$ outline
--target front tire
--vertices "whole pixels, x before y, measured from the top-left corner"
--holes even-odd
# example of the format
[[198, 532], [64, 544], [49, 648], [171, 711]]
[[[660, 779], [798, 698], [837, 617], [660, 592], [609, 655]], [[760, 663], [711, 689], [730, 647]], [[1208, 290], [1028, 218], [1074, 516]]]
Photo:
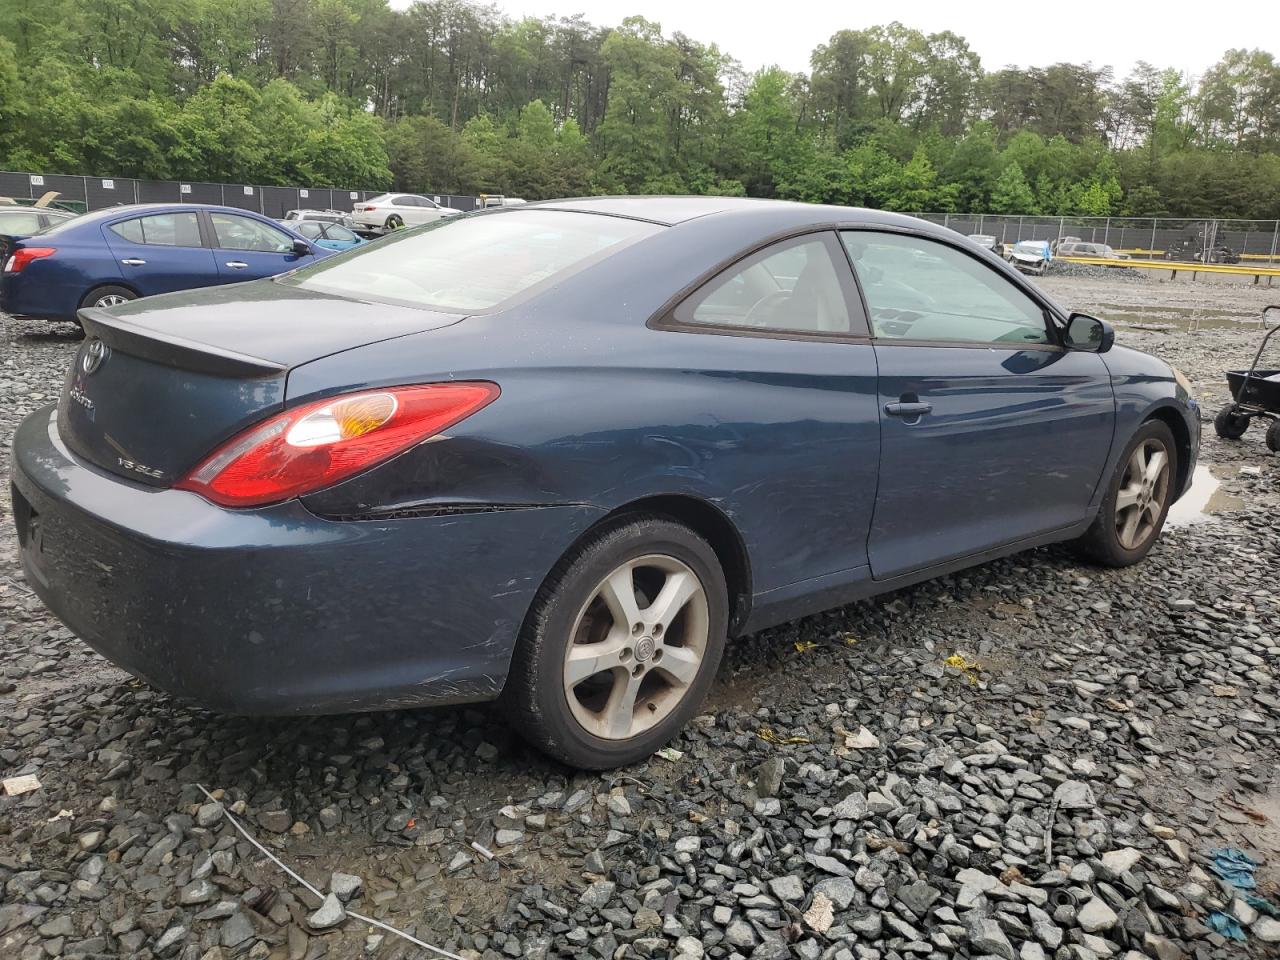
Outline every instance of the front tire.
[[727, 587], [718, 559], [706, 541], [682, 525], [660, 517], [627, 518], [592, 535], [559, 562], [540, 589], [521, 632], [502, 699], [517, 730], [533, 745], [573, 767], [607, 769], [643, 760], [671, 739], [699, 708], [715, 676], [724, 647], [728, 615]]
[[1131, 565], [1143, 559], [1157, 540], [1173, 498], [1178, 470], [1178, 455], [1172, 432], [1163, 422], [1152, 420], [1143, 424], [1132, 437], [1112, 476], [1098, 514], [1089, 530], [1077, 542], [1077, 548], [1087, 558], [1106, 566], [1119, 567]]
[[1265, 441], [1268, 449], [1275, 453], [1280, 453], [1280, 420], [1276, 420], [1271, 422], [1265, 435]]
[[1217, 435], [1223, 439], [1234, 440], [1240, 439], [1248, 429], [1250, 422], [1250, 418], [1236, 413], [1234, 403], [1228, 403], [1219, 410], [1214, 419], [1214, 428]]

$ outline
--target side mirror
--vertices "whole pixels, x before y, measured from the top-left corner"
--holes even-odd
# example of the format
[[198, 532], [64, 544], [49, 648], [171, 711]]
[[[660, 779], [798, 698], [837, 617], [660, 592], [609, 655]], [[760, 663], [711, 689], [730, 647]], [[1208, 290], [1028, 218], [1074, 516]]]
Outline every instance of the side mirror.
[[300, 239], [294, 239], [292, 248], [294, 253], [301, 256], [307, 256], [313, 253], [312, 247], [306, 240]]
[[1069, 349], [1085, 352], [1106, 353], [1114, 344], [1115, 335], [1113, 327], [1109, 323], [1094, 317], [1079, 313], [1074, 313], [1070, 315], [1065, 333], [1065, 341]]
[[1263, 322], [1265, 327], [1272, 329], [1280, 326], [1280, 305], [1271, 305], [1263, 309]]

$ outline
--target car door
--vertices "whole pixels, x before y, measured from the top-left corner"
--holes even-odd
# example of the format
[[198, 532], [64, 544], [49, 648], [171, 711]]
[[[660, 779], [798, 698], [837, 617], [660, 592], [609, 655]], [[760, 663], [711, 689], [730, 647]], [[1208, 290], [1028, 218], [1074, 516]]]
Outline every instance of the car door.
[[874, 577], [884, 579], [1070, 526], [1084, 519], [1109, 451], [1116, 416], [1109, 373], [1100, 355], [1066, 349], [1043, 301], [993, 267], [960, 248], [918, 235], [858, 230], [842, 234], [868, 307], [877, 362], [881, 443], [879, 483], [867, 550]]
[[697, 412], [694, 421], [714, 439], [718, 454], [694, 466], [725, 493], [716, 503], [740, 524], [752, 559], [755, 585], [761, 604], [812, 591], [819, 577], [848, 582], [867, 575], [866, 537], [874, 502], [879, 438], [874, 358], [861, 305], [836, 234], [828, 231], [780, 241], [730, 266], [686, 298], [658, 327], [686, 334], [707, 334], [694, 343], [673, 345], [681, 374], [668, 393], [654, 399], [655, 410], [671, 404]]
[[234, 283], [276, 275], [313, 261], [313, 254], [301, 254], [294, 249], [295, 237], [274, 225], [250, 216], [219, 211], [209, 211], [208, 216], [211, 229], [218, 272], [221, 283]]
[[212, 250], [203, 244], [197, 210], [163, 212], [128, 218], [104, 224], [103, 235], [119, 269], [120, 277], [141, 296], [145, 296], [212, 285], [219, 282], [219, 273]]
[[391, 205], [387, 211], [388, 215], [395, 214], [407, 226], [417, 225], [422, 222], [422, 216], [424, 212], [418, 205], [418, 198], [410, 195], [396, 195], [391, 198]]

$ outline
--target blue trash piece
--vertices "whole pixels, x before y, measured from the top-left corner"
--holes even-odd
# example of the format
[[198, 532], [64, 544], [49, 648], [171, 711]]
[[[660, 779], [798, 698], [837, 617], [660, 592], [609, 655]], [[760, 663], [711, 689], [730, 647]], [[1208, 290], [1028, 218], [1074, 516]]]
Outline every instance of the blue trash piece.
[[1257, 895], [1249, 894], [1244, 897], [1247, 904], [1262, 913], [1272, 917], [1280, 918], [1280, 907], [1276, 906], [1269, 901]]
[[1253, 875], [1259, 863], [1242, 850], [1232, 847], [1210, 850], [1211, 869], [1220, 877], [1235, 887], [1241, 889], [1252, 889], [1257, 886]]
[[1239, 942], [1246, 942], [1246, 937], [1242, 927], [1234, 917], [1219, 911], [1213, 911], [1206, 919], [1206, 925], [1214, 932]]

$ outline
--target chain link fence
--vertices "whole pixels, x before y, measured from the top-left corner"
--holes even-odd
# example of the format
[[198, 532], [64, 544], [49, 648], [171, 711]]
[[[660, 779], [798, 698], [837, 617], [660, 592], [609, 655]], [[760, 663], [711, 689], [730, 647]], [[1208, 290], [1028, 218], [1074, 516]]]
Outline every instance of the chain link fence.
[[[169, 181], [157, 181], [9, 172], [0, 172], [0, 197], [34, 201], [50, 191], [58, 192], [57, 205], [79, 212], [135, 203], [197, 203], [216, 204], [250, 210], [279, 220], [291, 209], [328, 209], [350, 212], [354, 204], [386, 192], [380, 191]], [[474, 195], [429, 195], [438, 203], [464, 211], [478, 209], [484, 202]]]
[[1055, 240], [1069, 238], [1107, 245], [1136, 259], [1142, 258], [1208, 262], [1221, 262], [1239, 257], [1241, 263], [1271, 265], [1280, 264], [1280, 220], [1257, 221], [1225, 219], [1046, 217], [978, 214], [914, 213], [916, 217], [946, 226], [965, 235], [979, 234], [993, 236], [1000, 242], [1010, 244], [1024, 240]]

